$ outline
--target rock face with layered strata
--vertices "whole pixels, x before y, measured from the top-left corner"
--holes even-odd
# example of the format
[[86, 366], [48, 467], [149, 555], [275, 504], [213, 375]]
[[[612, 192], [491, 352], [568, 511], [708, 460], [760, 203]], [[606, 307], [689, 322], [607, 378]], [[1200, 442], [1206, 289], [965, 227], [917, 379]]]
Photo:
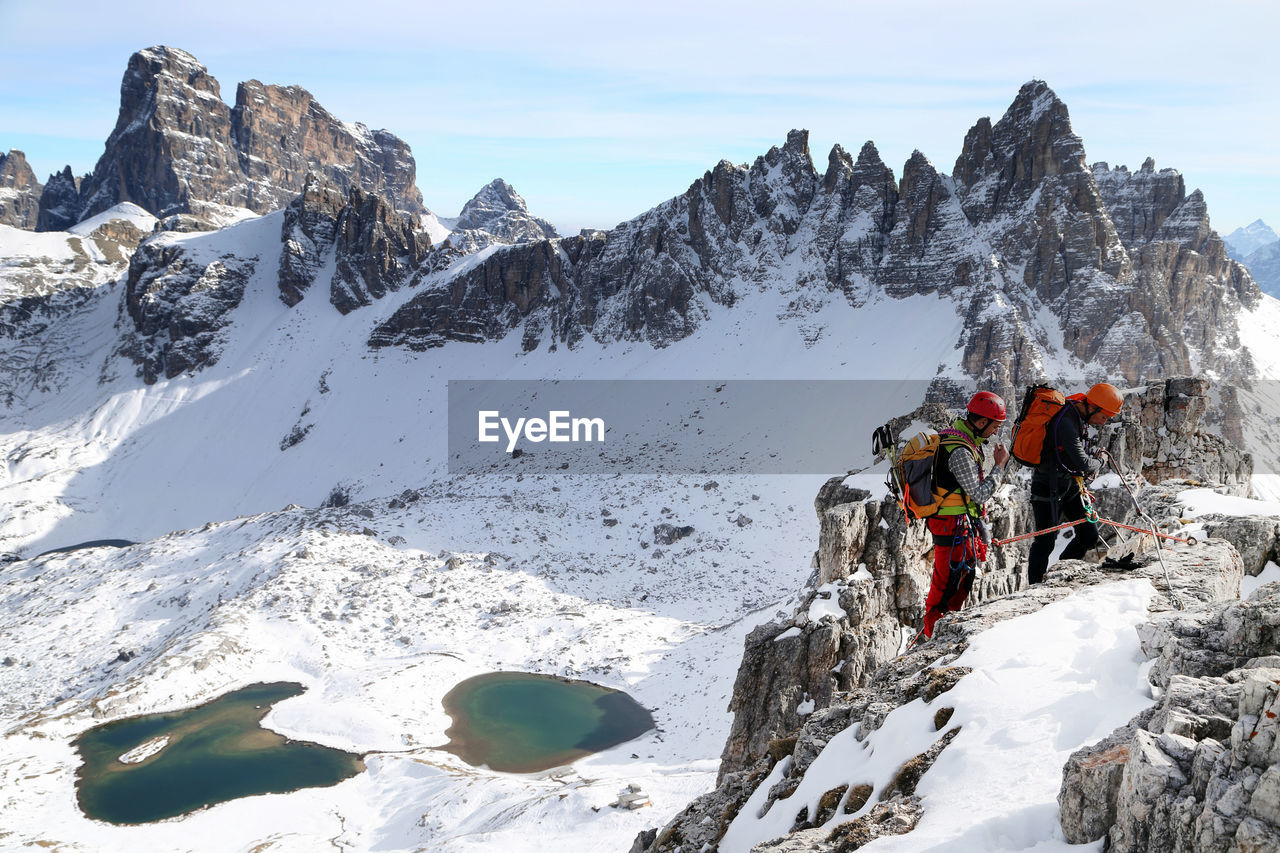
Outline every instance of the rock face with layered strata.
[[278, 278], [281, 300], [291, 307], [303, 298], [329, 260], [335, 262], [329, 282], [329, 301], [344, 315], [402, 287], [432, 249], [427, 234], [414, 230], [412, 220], [397, 213], [387, 199], [354, 188], [345, 193], [338, 187], [314, 175], [308, 175], [303, 192], [286, 208], [282, 228], [282, 250]]
[[0, 154], [0, 223], [23, 229], [34, 229], [39, 213], [39, 201], [43, 188], [25, 158], [24, 152], [12, 148], [7, 154]]
[[119, 120], [93, 173], [82, 182], [77, 220], [129, 200], [162, 217], [179, 211], [216, 216], [222, 207], [248, 208], [258, 214], [284, 207], [303, 187], [307, 172], [317, 172], [343, 189], [360, 188], [385, 194], [397, 208], [416, 214], [425, 210], [414, 182], [415, 166], [407, 145], [386, 131], [376, 131], [337, 120], [300, 87], [268, 86], [253, 80], [238, 85], [234, 108], [223, 102], [219, 84], [192, 55], [171, 47], [151, 47], [132, 55], [122, 85]]

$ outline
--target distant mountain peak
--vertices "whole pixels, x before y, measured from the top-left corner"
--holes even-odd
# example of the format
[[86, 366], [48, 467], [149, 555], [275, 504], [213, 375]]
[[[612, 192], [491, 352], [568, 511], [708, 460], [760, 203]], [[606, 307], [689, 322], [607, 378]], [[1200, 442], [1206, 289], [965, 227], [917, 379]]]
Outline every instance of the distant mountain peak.
[[510, 211], [528, 212], [527, 203], [503, 178], [496, 178], [483, 187], [464, 206], [459, 214], [458, 228], [470, 228], [483, 227], [477, 223]]
[[1272, 228], [1259, 218], [1246, 226], [1236, 229], [1224, 237], [1230, 256], [1236, 260], [1243, 261], [1250, 255], [1263, 247], [1280, 240], [1280, 238]]
[[[503, 178], [495, 178], [481, 189], [462, 209], [454, 227], [456, 232], [483, 232], [503, 244], [558, 237], [555, 227], [549, 222], [531, 214], [524, 199]], [[489, 240], [475, 234], [451, 238], [451, 243], [469, 252], [488, 244]]]

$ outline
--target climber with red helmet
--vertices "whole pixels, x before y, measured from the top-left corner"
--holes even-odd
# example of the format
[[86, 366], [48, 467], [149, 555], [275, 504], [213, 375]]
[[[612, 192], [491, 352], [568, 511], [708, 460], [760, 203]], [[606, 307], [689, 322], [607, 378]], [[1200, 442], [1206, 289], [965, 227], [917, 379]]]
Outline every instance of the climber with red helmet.
[[[1097, 383], [1086, 392], [1067, 396], [1065, 405], [1046, 423], [1044, 444], [1031, 481], [1031, 491], [1035, 530], [1042, 530], [1086, 518], [1087, 512], [1076, 478], [1092, 479], [1100, 470], [1101, 462], [1086, 452], [1084, 436], [1088, 426], [1099, 427], [1120, 413], [1124, 400], [1116, 387], [1107, 383]], [[1057, 536], [1057, 531], [1039, 535], [1033, 541], [1028, 560], [1028, 577], [1030, 584], [1043, 581]], [[1075, 525], [1073, 541], [1061, 552], [1060, 559], [1080, 559], [1100, 541], [1096, 521]]]
[[989, 534], [982, 520], [984, 513], [982, 506], [1000, 486], [1010, 456], [1002, 444], [993, 451], [994, 466], [985, 478], [981, 470], [982, 446], [1007, 420], [1006, 405], [1001, 397], [989, 391], [979, 391], [970, 399], [965, 415], [956, 419], [950, 429], [941, 431], [942, 438], [935, 458], [933, 476], [935, 496], [941, 500], [941, 507], [925, 521], [933, 537], [935, 566], [925, 607], [922, 635], [930, 638], [935, 623], [947, 612], [961, 609], [980, 570], [979, 565], [986, 557]]

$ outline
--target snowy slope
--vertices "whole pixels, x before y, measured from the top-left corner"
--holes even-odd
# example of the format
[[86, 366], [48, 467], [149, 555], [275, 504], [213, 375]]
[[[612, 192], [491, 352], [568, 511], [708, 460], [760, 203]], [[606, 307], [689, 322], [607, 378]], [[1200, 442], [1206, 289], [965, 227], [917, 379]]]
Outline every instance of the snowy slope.
[[[978, 636], [952, 665], [973, 668], [947, 696], [947, 705], [956, 708], [946, 727], [961, 730], [916, 788], [928, 805], [919, 824], [910, 833], [875, 839], [864, 850], [1066, 851], [1078, 848], [1065, 844], [1056, 817], [1062, 765], [1073, 750], [1102, 738], [1153, 702], [1134, 626], [1145, 621], [1153, 586], [1145, 579], [1091, 588], [1035, 612], [1000, 623]], [[881, 727], [859, 742], [855, 724], [834, 737], [810, 767], [787, 803], [759, 815], [771, 786], [785, 774], [788, 761], [780, 762], [738, 814], [719, 846], [724, 853], [745, 853], [755, 844], [789, 833], [796, 816], [793, 804], [807, 804], [813, 814], [822, 795], [836, 786], [867, 783], [882, 791], [906, 761], [928, 749], [939, 738], [932, 707], [921, 697], [890, 712]], [[855, 813], [832, 816], [824, 830], [863, 816], [877, 803], [872, 799]]]
[[[732, 310], [710, 305], [707, 332], [657, 351], [646, 344], [523, 353], [517, 339], [415, 353], [366, 350], [369, 332], [410, 296], [398, 293], [344, 318], [320, 297], [287, 309], [278, 298], [279, 213], [208, 233], [162, 235], [196, 258], [259, 258], [214, 367], [147, 387], [113, 348], [130, 320], [116, 309], [122, 285], [110, 280], [69, 324], [100, 333], [64, 342], [69, 369], [59, 382], [26, 391], [26, 408], [10, 410], [0, 448], [7, 462], [0, 493], [15, 510], [3, 523], [4, 548], [28, 554], [101, 537], [142, 541], [133, 548], [85, 550], [14, 563], [0, 572], [0, 635], [11, 665], [0, 667], [0, 810], [18, 817], [0, 833], [0, 846], [54, 841], [102, 849], [247, 849], [270, 837], [287, 849], [309, 849], [333, 837], [356, 848], [622, 849], [640, 829], [664, 821], [712, 784], [729, 721], [726, 710], [744, 633], [783, 608], [808, 575], [816, 537], [810, 502], [823, 476], [670, 476], [450, 477], [444, 467], [446, 382], [457, 378], [885, 378], [885, 362], [866, 353], [891, 352], [900, 379], [960, 374], [954, 347], [961, 321], [952, 302], [931, 297], [873, 300], [855, 311], [838, 292], [798, 314], [786, 293], [760, 286]], [[72, 737], [102, 720], [198, 703], [255, 680], [301, 680], [309, 691], [275, 709], [267, 723], [292, 736], [384, 755], [370, 757], [369, 772], [334, 788], [243, 800], [153, 827], [113, 828], [85, 819], [74, 805]], [[439, 699], [462, 678], [499, 668], [558, 673], [625, 689], [655, 714], [659, 730], [552, 776], [530, 777], [476, 771], [437, 749], [448, 724]], [[656, 805], [636, 813], [596, 810], [632, 780], [643, 784]], [[652, 527], [663, 522], [694, 526], [695, 534], [668, 547], [654, 544]], [[348, 488], [358, 503], [330, 511], [286, 507], [293, 503], [315, 507], [337, 486]], [[866, 463], [865, 429], [850, 427], [848, 468]], [[930, 331], [905, 348], [897, 330], [911, 322]], [[53, 246], [5, 248], [6, 255], [61, 251]], [[302, 441], [280, 449], [295, 427], [306, 431]], [[805, 323], [830, 330], [815, 342]]]

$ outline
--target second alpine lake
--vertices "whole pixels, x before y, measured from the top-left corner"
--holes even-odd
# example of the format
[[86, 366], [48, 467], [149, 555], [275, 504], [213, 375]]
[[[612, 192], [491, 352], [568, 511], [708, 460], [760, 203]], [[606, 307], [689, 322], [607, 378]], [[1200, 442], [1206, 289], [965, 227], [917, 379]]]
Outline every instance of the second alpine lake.
[[625, 693], [587, 682], [521, 672], [496, 672], [473, 677], [457, 684], [442, 700], [453, 723], [447, 732], [451, 742], [442, 748], [454, 753], [470, 764], [504, 772], [531, 773], [559, 766], [632, 739], [655, 727], [652, 715]]

